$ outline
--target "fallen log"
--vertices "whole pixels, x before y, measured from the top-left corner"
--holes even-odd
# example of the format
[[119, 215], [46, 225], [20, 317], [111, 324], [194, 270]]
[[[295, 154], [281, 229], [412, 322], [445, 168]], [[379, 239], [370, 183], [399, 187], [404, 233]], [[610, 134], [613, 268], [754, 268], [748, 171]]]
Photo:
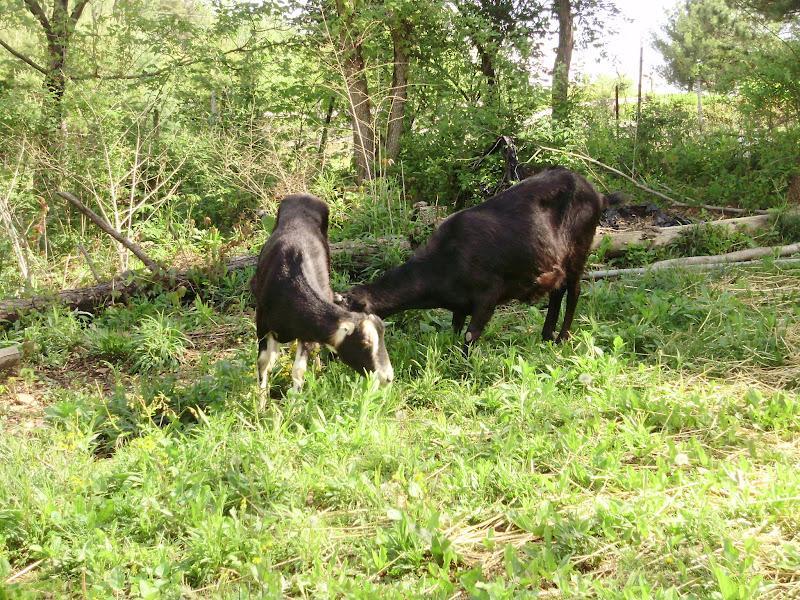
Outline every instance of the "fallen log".
[[788, 259], [779, 259], [782, 257], [800, 253], [800, 243], [774, 247], [762, 247], [742, 250], [719, 255], [696, 256], [662, 260], [642, 268], [618, 269], [595, 271], [586, 274], [587, 279], [600, 279], [610, 277], [622, 276], [628, 274], [641, 274], [653, 271], [671, 268], [696, 268], [700, 269], [704, 267], [721, 268], [726, 265], [734, 265], [757, 264], [758, 259], [772, 256], [776, 258], [775, 264], [792, 264], [796, 262], [800, 263], [800, 258]]
[[[589, 272], [584, 274], [583, 278], [590, 281], [634, 275], [641, 275], [655, 271], [651, 265], [647, 267], [622, 269], [599, 270]], [[757, 259], [744, 261], [711, 263], [697, 263], [681, 265], [672, 265], [672, 268], [677, 268], [684, 267], [690, 270], [718, 270], [734, 266], [739, 267], [750, 267], [759, 266], [763, 263]], [[780, 258], [773, 261], [773, 264], [781, 266], [800, 266], [800, 258]], [[669, 267], [663, 267], [655, 270], [663, 270]]]
[[[148, 293], [155, 289], [176, 289], [183, 285], [192, 293], [198, 279], [198, 275], [220, 269], [220, 265], [213, 265], [206, 269], [198, 269], [168, 273], [150, 278], [134, 278], [127, 274], [112, 281], [85, 288], [65, 290], [53, 295], [10, 300], [0, 302], [0, 324], [9, 324], [17, 320], [22, 313], [34, 310], [41, 310], [56, 303], [80, 311], [91, 312], [112, 302], [124, 301], [133, 296]], [[664, 228], [652, 227], [645, 230], [597, 232], [591, 248], [595, 249], [605, 244], [605, 256], [614, 256], [624, 252], [629, 245], [636, 244], [653, 247], [666, 245], [674, 241], [683, 233], [699, 225], [684, 225]], [[409, 241], [399, 235], [368, 240], [353, 240], [331, 243], [331, 255], [339, 264], [358, 269], [363, 269], [373, 262], [376, 255], [385, 254], [389, 247], [404, 253], [412, 250]], [[771, 215], [758, 215], [717, 221], [711, 224], [732, 229], [741, 228], [750, 231], [769, 228], [778, 217]], [[256, 266], [258, 257], [254, 255], [231, 258], [222, 267], [222, 272], [231, 272]]]
[[[156, 277], [135, 276], [131, 273], [127, 273], [111, 281], [88, 287], [64, 290], [55, 294], [26, 298], [13, 299], [0, 302], [0, 326], [6, 326], [18, 320], [21, 315], [27, 312], [45, 309], [54, 305], [61, 305], [76, 310], [91, 313], [102, 307], [115, 302], [123, 302], [134, 296], [149, 293], [157, 289], [177, 289], [182, 286], [186, 287], [190, 296], [194, 295], [196, 282], [208, 273], [221, 271], [225, 273], [256, 267], [258, 255], [246, 255], [230, 259], [222, 265], [211, 265], [206, 268], [198, 268], [181, 271], [170, 271]], [[331, 243], [330, 248], [332, 257], [354, 268], [365, 268], [379, 253], [385, 253], [387, 249], [393, 247], [400, 251], [410, 251], [409, 241], [397, 236], [364, 240], [355, 240]]]
[[601, 247], [605, 247], [606, 256], [615, 256], [621, 254], [631, 245], [640, 245], [650, 248], [668, 245], [693, 228], [709, 225], [735, 230], [754, 231], [766, 229], [774, 225], [778, 218], [776, 215], [766, 214], [713, 221], [702, 224], [681, 225], [669, 227], [650, 227], [642, 230], [598, 232], [593, 241], [592, 250]]
[[762, 247], [742, 250], [720, 255], [713, 255], [686, 257], [664, 260], [653, 263], [650, 268], [666, 268], [674, 266], [680, 266], [742, 262], [750, 261], [769, 256], [781, 257], [790, 255], [800, 253], [800, 243], [793, 244], [775, 247]]

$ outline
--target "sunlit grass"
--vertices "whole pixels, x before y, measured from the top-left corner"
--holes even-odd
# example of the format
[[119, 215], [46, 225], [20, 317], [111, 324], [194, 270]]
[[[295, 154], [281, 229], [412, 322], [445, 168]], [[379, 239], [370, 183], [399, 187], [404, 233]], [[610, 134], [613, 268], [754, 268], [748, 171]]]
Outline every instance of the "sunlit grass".
[[[65, 335], [57, 349], [28, 358], [29, 375], [3, 385], [5, 399], [26, 390], [43, 395], [46, 424], [32, 432], [21, 427], [19, 415], [0, 417], [0, 576], [10, 597], [39, 592], [78, 597], [366, 597], [514, 598], [534, 591], [546, 597], [651, 598], [788, 598], [800, 592], [800, 401], [797, 374], [800, 272], [771, 270], [713, 275], [664, 274], [587, 286], [572, 341], [561, 347], [540, 343], [541, 310], [517, 305], [500, 310], [471, 356], [462, 356], [448, 330], [448, 316], [437, 311], [400, 314], [388, 327], [387, 342], [396, 373], [394, 384], [381, 390], [327, 356], [321, 372], [309, 371], [303, 392], [290, 391], [290, 355], [283, 356], [266, 411], [258, 411], [252, 318], [237, 299], [221, 310], [201, 302], [187, 308], [168, 296], [108, 311], [90, 322], [63, 313], [30, 318], [8, 336], [23, 336], [42, 347]], [[153, 362], [147, 374], [134, 374], [142, 321], [162, 319], [188, 342], [177, 369]], [[241, 280], [224, 290], [231, 298], [244, 293]], [[109, 343], [112, 333], [127, 343]], [[111, 370], [91, 373], [99, 363]]]

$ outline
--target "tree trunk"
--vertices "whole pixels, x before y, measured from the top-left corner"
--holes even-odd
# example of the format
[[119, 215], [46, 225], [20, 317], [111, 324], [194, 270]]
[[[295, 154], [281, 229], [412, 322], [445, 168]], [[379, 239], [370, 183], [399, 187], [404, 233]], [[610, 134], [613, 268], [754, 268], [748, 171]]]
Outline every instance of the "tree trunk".
[[488, 52], [482, 44], [475, 42], [476, 49], [478, 53], [481, 63], [480, 68], [481, 72], [486, 78], [490, 90], [490, 94], [493, 95], [497, 82], [496, 77], [496, 73], [491, 55]]
[[89, 0], [78, 0], [70, 15], [68, 7], [69, 0], [54, 0], [52, 13], [49, 19], [45, 13], [42, 7], [37, 0], [24, 0], [29, 11], [38, 21], [47, 40], [48, 61], [44, 83], [48, 96], [48, 105], [45, 110], [45, 114], [50, 130], [63, 128], [63, 113], [62, 102], [66, 87], [66, 81], [65, 68], [70, 39], [86, 5]]
[[352, 14], [346, 9], [342, 0], [337, 0], [336, 5], [339, 16], [342, 20], [340, 32], [340, 49], [343, 55], [342, 66], [352, 123], [354, 147], [353, 148], [358, 183], [375, 178], [374, 167], [377, 146], [375, 131], [373, 124], [373, 112], [366, 74], [366, 64], [363, 56], [362, 43], [359, 35], [352, 30]]
[[[68, 6], [70, 0], [54, 0], [52, 13], [49, 19], [37, 0], [24, 0], [26, 7], [39, 23], [46, 39], [48, 59], [46, 67], [40, 70], [44, 73], [44, 85], [46, 92], [43, 110], [42, 137], [44, 145], [57, 164], [66, 125], [63, 108], [63, 99], [66, 89], [66, 79], [65, 69], [70, 39], [86, 5], [89, 0], [78, 0], [70, 14]], [[38, 171], [34, 177], [34, 188], [47, 194], [56, 187], [55, 176], [50, 171]]]
[[698, 125], [701, 133], [704, 127], [704, 120], [702, 100], [702, 86], [701, 81], [698, 77], [695, 82], [695, 90], [697, 98]]
[[360, 47], [356, 47], [352, 58], [344, 63], [347, 70], [348, 92], [351, 112], [354, 146], [354, 159], [356, 167], [358, 182], [375, 178], [374, 165], [376, 157], [376, 144], [372, 105], [365, 73], [365, 64]]
[[319, 145], [317, 153], [320, 155], [324, 155], [327, 143], [329, 129], [332, 118], [335, 105], [335, 97], [331, 96], [329, 100]]
[[563, 120], [567, 115], [568, 109], [569, 76], [574, 43], [573, 20], [571, 0], [555, 0], [555, 8], [559, 21], [559, 42], [553, 70], [552, 93], [552, 115], [555, 120]]
[[390, 92], [391, 104], [387, 129], [385, 157], [392, 162], [396, 161], [400, 152], [400, 140], [403, 131], [409, 71], [408, 40], [410, 33], [410, 23], [402, 19], [397, 19], [391, 28], [394, 59], [392, 84]]

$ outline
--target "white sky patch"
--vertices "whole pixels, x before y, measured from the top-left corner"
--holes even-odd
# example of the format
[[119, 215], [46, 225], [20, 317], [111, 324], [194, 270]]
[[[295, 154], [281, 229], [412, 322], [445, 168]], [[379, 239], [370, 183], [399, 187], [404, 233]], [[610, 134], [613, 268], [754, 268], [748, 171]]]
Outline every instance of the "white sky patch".
[[617, 32], [601, 39], [605, 56], [596, 48], [576, 48], [573, 56], [574, 74], [578, 76], [583, 74], [594, 80], [599, 75], [614, 77], [621, 75], [633, 83], [633, 95], [638, 77], [640, 43], [644, 48], [643, 93], [652, 91], [673, 92], [679, 90], [666, 82], [656, 69], [664, 63], [660, 53], [651, 46], [652, 35], [659, 32], [667, 21], [668, 15], [680, 0], [615, 0], [621, 14], [612, 28]]

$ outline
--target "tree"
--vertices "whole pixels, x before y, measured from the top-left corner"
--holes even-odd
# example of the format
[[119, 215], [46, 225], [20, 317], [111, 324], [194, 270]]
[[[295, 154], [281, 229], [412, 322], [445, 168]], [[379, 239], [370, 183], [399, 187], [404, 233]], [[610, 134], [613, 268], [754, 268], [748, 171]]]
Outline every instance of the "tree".
[[553, 118], [559, 120], [565, 118], [568, 108], [569, 75], [574, 44], [573, 11], [571, 0], [554, 0], [554, 11], [558, 20], [558, 44], [553, 71], [552, 90], [552, 110]]
[[373, 106], [369, 91], [363, 45], [365, 33], [356, 27], [356, 13], [364, 1], [356, 0], [351, 3], [340, 0], [336, 0], [336, 11], [339, 22], [339, 49], [341, 56], [341, 67], [347, 93], [348, 107], [352, 120], [354, 160], [358, 182], [374, 178], [377, 143], [373, 120]]
[[737, 0], [733, 0], [733, 5], [742, 4], [753, 9], [766, 16], [778, 19], [783, 19], [800, 14], [800, 0], [744, 0], [740, 2]]
[[404, 126], [405, 118], [405, 109], [408, 93], [410, 40], [412, 28], [410, 20], [406, 17], [392, 14], [389, 26], [391, 35], [393, 50], [393, 67], [392, 82], [390, 90], [390, 106], [385, 143], [385, 155], [387, 159], [393, 162], [397, 160], [400, 152], [400, 141]]
[[489, 98], [497, 98], [498, 72], [503, 52], [517, 54], [522, 63], [539, 49], [532, 40], [544, 37], [547, 31], [547, 15], [542, 0], [462, 0], [456, 4], [470, 40], [479, 58], [478, 70], [486, 80]]
[[746, 43], [754, 39], [753, 27], [745, 15], [730, 6], [726, 0], [687, 0], [676, 8], [663, 30], [664, 36], [653, 38], [653, 46], [663, 54], [666, 64], [661, 73], [672, 83], [699, 93], [704, 88], [717, 88], [727, 80], [723, 75], [733, 67]]
[[747, 42], [754, 38], [754, 30], [751, 23], [742, 12], [731, 7], [727, 0], [687, 0], [676, 8], [664, 29], [665, 38], [655, 37], [652, 44], [664, 55], [665, 66], [661, 71], [669, 81], [690, 90], [694, 90], [697, 95], [698, 118], [701, 128], [703, 124], [702, 92], [704, 88], [724, 89], [726, 81], [731, 81], [726, 75], [739, 61]]
[[54, 0], [49, 16], [44, 5], [35, 0], [24, 0], [25, 6], [38, 23], [45, 38], [47, 61], [46, 65], [42, 66], [4, 42], [0, 42], [7, 51], [44, 75], [44, 86], [47, 92], [47, 105], [45, 111], [46, 123], [49, 130], [63, 126], [63, 114], [62, 101], [65, 91], [67, 79], [65, 69], [72, 36], [89, 0], [76, 0], [70, 10], [69, 0]]
[[608, 22], [619, 12], [613, 1], [601, 0], [552, 0], [552, 14], [557, 24], [558, 44], [553, 68], [551, 92], [552, 100], [552, 115], [555, 120], [563, 120], [568, 114], [569, 80], [572, 56], [577, 32], [580, 36], [579, 43], [584, 47], [597, 42], [601, 32], [609, 29]]

